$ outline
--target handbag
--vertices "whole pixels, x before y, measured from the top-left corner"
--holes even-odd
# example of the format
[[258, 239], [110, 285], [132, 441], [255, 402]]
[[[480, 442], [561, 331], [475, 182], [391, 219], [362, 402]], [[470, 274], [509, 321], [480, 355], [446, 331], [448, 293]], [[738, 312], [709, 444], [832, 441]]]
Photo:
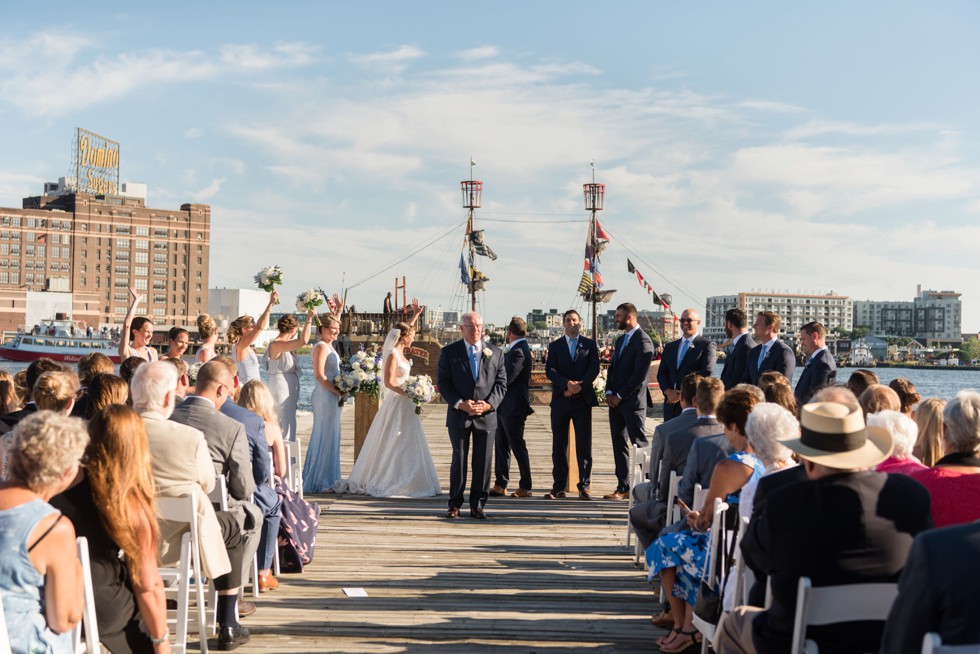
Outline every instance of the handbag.
[[281, 501], [282, 518], [278, 538], [281, 571], [299, 573], [303, 571], [304, 566], [312, 562], [319, 519], [319, 507], [315, 504], [308, 503], [287, 487], [281, 480], [277, 478], [275, 486]]
[[[693, 610], [695, 615], [708, 623], [716, 625], [720, 620], [723, 608], [721, 584], [716, 588], [712, 587], [705, 579], [708, 574], [708, 567], [707, 562], [702, 573]], [[725, 552], [725, 540], [729, 538], [728, 530], [722, 525], [721, 541], [719, 545], [719, 551]], [[727, 560], [731, 561], [733, 557], [736, 538], [732, 533], [727, 553]]]

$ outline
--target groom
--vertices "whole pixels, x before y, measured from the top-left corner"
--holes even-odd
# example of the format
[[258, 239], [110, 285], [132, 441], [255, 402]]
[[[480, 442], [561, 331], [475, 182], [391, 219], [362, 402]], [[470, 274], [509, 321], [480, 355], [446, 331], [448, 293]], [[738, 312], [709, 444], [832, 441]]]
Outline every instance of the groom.
[[469, 312], [462, 315], [461, 328], [463, 339], [442, 347], [438, 365], [438, 390], [448, 406], [446, 423], [452, 445], [449, 507], [445, 518], [457, 519], [464, 499], [467, 471], [467, 460], [471, 437], [473, 441], [472, 469], [473, 477], [470, 489], [470, 517], [483, 520], [487, 518], [484, 509], [490, 490], [492, 455], [497, 418], [495, 411], [506, 393], [506, 372], [502, 352], [496, 347], [483, 341], [483, 321], [477, 312]]

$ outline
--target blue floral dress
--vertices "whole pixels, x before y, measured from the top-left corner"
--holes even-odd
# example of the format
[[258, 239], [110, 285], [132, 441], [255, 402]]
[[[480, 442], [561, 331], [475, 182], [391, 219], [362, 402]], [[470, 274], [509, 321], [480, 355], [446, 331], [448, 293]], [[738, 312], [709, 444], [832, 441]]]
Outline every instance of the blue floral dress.
[[[709, 536], [708, 532], [696, 532], [686, 529], [678, 532], [663, 534], [648, 547], [646, 555], [650, 578], [665, 568], [677, 568], [677, 573], [672, 595], [683, 599], [691, 606], [695, 605], [699, 583], [706, 561]], [[735, 453], [726, 458], [742, 464], [752, 469], [750, 480], [760, 478], [766, 467], [754, 454], [742, 451]], [[726, 498], [725, 502], [733, 508], [739, 503], [740, 489]]]

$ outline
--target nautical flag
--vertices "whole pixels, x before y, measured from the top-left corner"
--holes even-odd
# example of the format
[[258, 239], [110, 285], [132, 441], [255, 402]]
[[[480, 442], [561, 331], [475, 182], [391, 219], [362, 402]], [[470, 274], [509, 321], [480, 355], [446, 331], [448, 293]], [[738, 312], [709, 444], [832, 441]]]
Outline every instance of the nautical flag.
[[628, 272], [631, 273], [635, 273], [636, 269], [634, 265], [629, 258], [628, 260], [627, 258]]
[[608, 234], [604, 230], [601, 225], [601, 224], [597, 218], [596, 223], [596, 237], [601, 240], [607, 241], [608, 243], [609, 238]]
[[461, 276], [461, 284], [467, 285], [471, 283], [471, 280], [469, 272], [469, 268], [466, 264], [464, 260], [463, 254], [461, 252], [460, 258], [459, 265]]
[[470, 233], [470, 238], [476, 253], [482, 256], [486, 256], [493, 260], [497, 260], [497, 255], [483, 242], [483, 230], [477, 230]]
[[653, 292], [653, 298], [654, 302], [659, 304], [665, 309], [669, 309], [669, 304], [660, 296], [655, 292]]
[[592, 281], [589, 276], [587, 272], [583, 272], [583, 274], [578, 287], [577, 292], [584, 295], [589, 293], [592, 289]]

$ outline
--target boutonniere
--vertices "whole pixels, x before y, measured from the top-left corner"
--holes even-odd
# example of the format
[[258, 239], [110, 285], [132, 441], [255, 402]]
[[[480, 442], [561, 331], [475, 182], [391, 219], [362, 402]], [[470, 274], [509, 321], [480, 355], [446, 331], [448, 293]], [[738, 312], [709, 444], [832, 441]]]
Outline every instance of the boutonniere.
[[485, 347], [482, 352], [483, 357], [485, 360], [491, 358], [492, 354], [492, 350], [488, 347]]
[[512, 348], [512, 344], [506, 344], [502, 349], [502, 351], [505, 355], [510, 352]]

